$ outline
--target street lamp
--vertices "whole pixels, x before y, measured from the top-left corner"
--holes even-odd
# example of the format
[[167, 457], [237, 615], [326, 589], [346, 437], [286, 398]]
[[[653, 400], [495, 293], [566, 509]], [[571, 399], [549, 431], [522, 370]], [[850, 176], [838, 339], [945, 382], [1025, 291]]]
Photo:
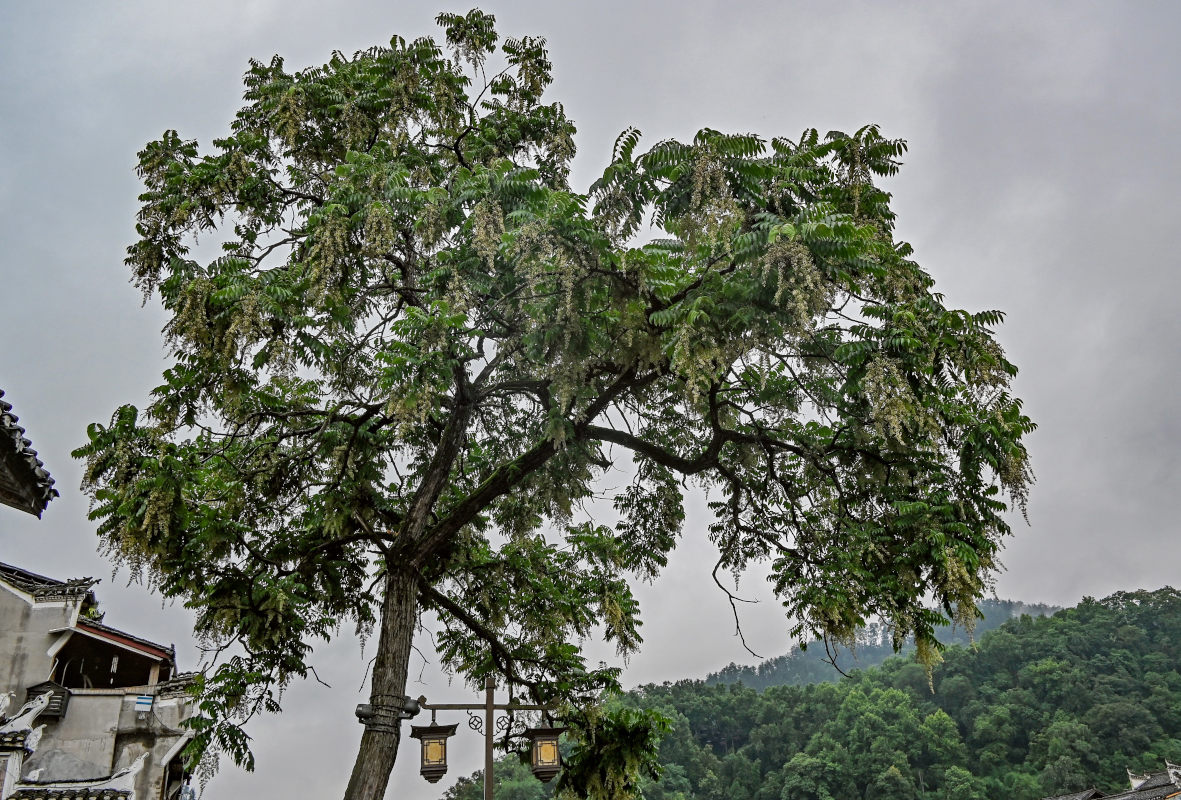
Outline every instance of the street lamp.
[[430, 783], [437, 783], [447, 771], [446, 753], [447, 749], [447, 739], [456, 733], [457, 725], [436, 725], [432, 712], [432, 724], [428, 726], [412, 726], [411, 737], [421, 740], [421, 759], [420, 774]]
[[524, 734], [532, 743], [531, 752], [531, 772], [544, 783], [548, 783], [561, 770], [561, 759], [558, 743], [559, 737], [567, 728], [540, 727], [527, 729]]
[[[484, 800], [493, 800], [493, 765], [494, 759], [495, 711], [551, 711], [553, 706], [514, 703], [498, 704], [494, 702], [495, 681], [490, 676], [485, 679], [485, 701], [484, 705], [430, 703], [424, 698], [394, 697], [394, 702], [376, 702], [392, 696], [375, 696], [373, 703], [360, 705], [356, 708], [356, 716], [366, 727], [396, 733], [399, 721], [415, 716], [422, 709], [431, 710], [432, 717], [430, 726], [412, 726], [410, 736], [421, 741], [420, 773], [428, 782], [437, 783], [447, 771], [447, 739], [455, 733], [457, 725], [437, 725], [435, 718], [436, 711], [442, 710], [485, 711], [483, 722], [474, 715], [469, 720], [469, 726], [485, 735]], [[557, 739], [566, 728], [539, 727], [526, 730], [525, 735], [532, 743], [531, 761], [533, 774], [546, 783], [562, 769]]]

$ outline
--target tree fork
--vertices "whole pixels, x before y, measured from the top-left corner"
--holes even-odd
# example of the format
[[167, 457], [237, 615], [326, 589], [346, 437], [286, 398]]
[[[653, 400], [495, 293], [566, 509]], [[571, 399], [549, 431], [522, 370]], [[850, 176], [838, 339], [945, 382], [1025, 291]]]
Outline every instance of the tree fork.
[[[370, 703], [376, 706], [387, 706], [404, 696], [413, 637], [417, 619], [417, 580], [411, 572], [390, 564], [385, 583], [385, 594], [381, 608], [380, 630], [371, 683]], [[395, 762], [401, 736], [400, 720], [396, 729], [388, 730], [367, 726], [363, 734], [357, 756], [343, 800], [382, 800]]]

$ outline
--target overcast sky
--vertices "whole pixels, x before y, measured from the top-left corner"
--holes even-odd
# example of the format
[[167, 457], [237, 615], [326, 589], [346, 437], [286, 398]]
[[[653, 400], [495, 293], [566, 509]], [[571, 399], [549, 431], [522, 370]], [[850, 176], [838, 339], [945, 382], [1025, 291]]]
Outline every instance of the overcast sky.
[[[1007, 311], [1000, 339], [1022, 371], [1015, 386], [1040, 428], [1030, 441], [1036, 476], [1028, 527], [1018, 520], [995, 588], [1001, 597], [1065, 605], [1083, 596], [1175, 584], [1181, 557], [1181, 426], [1177, 246], [1181, 162], [1178, 158], [1181, 3], [1064, 3], [576, 2], [486, 2], [502, 33], [547, 36], [556, 73], [550, 97], [562, 101], [579, 128], [574, 185], [584, 189], [605, 165], [616, 134], [636, 124], [649, 145], [664, 137], [689, 138], [700, 127], [794, 137], [805, 127], [851, 130], [871, 121], [911, 144], [905, 167], [892, 184], [900, 228], [953, 306]], [[63, 492], [40, 520], [0, 507], [0, 560], [59, 577], [98, 575], [108, 623], [177, 646], [184, 669], [198, 663], [185, 610], [166, 606], [98, 556], [71, 449], [84, 441], [85, 427], [127, 401], [141, 405], [164, 366], [159, 308], [142, 306], [122, 261], [137, 207], [136, 151], [169, 127], [204, 144], [224, 132], [239, 103], [246, 60], [282, 53], [291, 67], [323, 63], [331, 54], [431, 32], [438, 5], [415, 2], [312, 2], [94, 3], [0, 1], [0, 385]], [[313, 683], [289, 691], [284, 715], [253, 725], [259, 769], [248, 776], [227, 763], [206, 797], [329, 797], [341, 794], [361, 730], [353, 718], [366, 661], [347, 630], [316, 662], [331, 690]], [[646, 646], [624, 672], [627, 685], [703, 675], [732, 661], [753, 661], [734, 638], [724, 595], [706, 586], [713, 557], [704, 539], [705, 507], [695, 500], [683, 545], [663, 578], [643, 591]], [[786, 623], [772, 602], [762, 602], [745, 617], [747, 640], [765, 657], [787, 651]], [[406, 750], [395, 772], [390, 798], [439, 797], [416, 775], [416, 754]], [[454, 700], [465, 695], [429, 664], [420, 663], [422, 677], [408, 691]], [[478, 767], [479, 742], [471, 733], [454, 741], [458, 775]], [[756, 577], [743, 590], [766, 596]]]

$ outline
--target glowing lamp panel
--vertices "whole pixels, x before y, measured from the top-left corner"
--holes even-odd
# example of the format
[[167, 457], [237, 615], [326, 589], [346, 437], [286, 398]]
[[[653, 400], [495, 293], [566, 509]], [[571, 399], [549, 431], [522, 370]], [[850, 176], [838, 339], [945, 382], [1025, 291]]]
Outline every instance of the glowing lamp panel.
[[535, 749], [535, 764], [548, 766], [559, 764], [559, 752], [556, 740], [542, 740], [537, 742]]
[[422, 747], [422, 764], [432, 766], [445, 764], [446, 760], [446, 744], [444, 739], [440, 738], [432, 738], [423, 740]]

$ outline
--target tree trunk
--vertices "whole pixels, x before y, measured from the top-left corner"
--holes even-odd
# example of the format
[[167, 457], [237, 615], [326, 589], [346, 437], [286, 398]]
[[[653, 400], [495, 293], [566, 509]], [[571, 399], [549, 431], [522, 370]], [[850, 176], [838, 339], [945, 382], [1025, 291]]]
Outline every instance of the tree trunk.
[[[413, 558], [401, 564], [387, 564], [386, 590], [381, 613], [381, 628], [371, 684], [370, 704], [376, 707], [399, 705], [405, 693], [409, 660], [417, 619], [417, 574]], [[461, 367], [456, 367], [457, 385], [453, 411], [425, 475], [414, 496], [398, 534], [400, 543], [418, 544], [430, 518], [430, 512], [446, 484], [451, 467], [463, 442], [466, 428], [473, 412], [467, 376]], [[381, 715], [385, 728], [366, 726], [344, 800], [382, 800], [394, 765], [401, 736], [401, 725], [387, 715]], [[405, 558], [412, 546], [399, 547], [400, 556]], [[420, 555], [425, 548], [417, 547]]]
[[[371, 705], [388, 707], [399, 704], [405, 691], [412, 641], [417, 619], [417, 585], [414, 577], [391, 565], [386, 580], [380, 623], [381, 627], [372, 676], [370, 701]], [[367, 726], [363, 734], [344, 800], [382, 800], [394, 765], [401, 736], [400, 723], [382, 714], [381, 721], [393, 725], [391, 730], [383, 730]]]

